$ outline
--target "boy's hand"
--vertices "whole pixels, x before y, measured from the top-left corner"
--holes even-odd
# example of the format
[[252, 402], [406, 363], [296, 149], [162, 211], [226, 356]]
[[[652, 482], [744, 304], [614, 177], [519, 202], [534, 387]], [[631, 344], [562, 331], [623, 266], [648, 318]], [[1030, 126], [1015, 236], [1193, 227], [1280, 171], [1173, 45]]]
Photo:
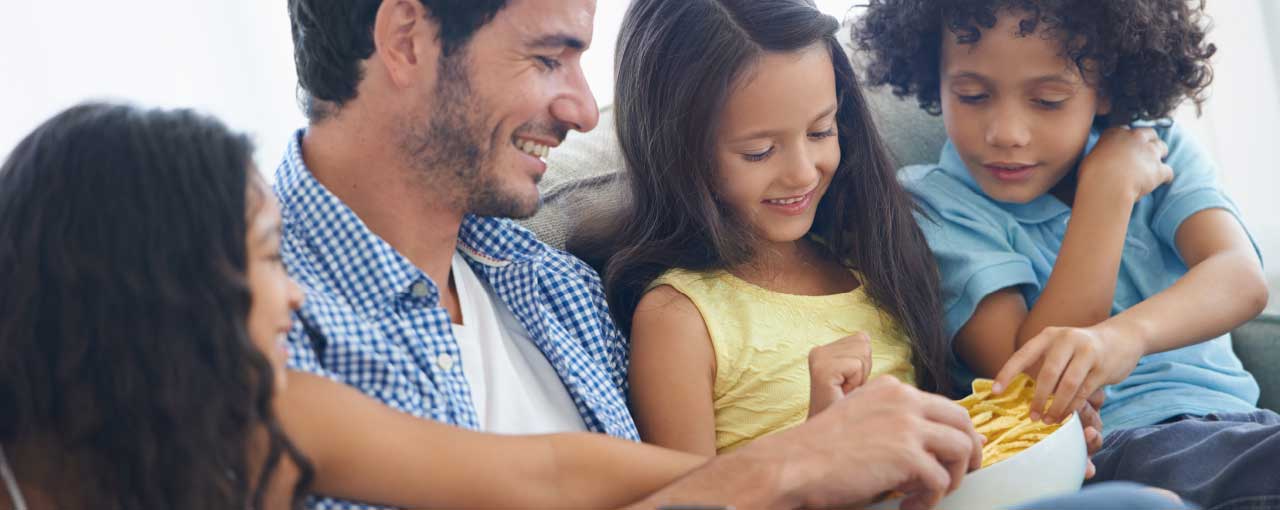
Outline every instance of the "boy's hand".
[[1031, 419], [1041, 419], [1041, 413], [1049, 396], [1053, 396], [1053, 405], [1042, 415], [1045, 423], [1058, 423], [1069, 414], [1085, 405], [1087, 399], [1103, 386], [1121, 382], [1130, 374], [1143, 354], [1143, 347], [1136, 339], [1107, 337], [1105, 330], [1094, 328], [1072, 328], [1050, 327], [1035, 336], [1009, 358], [995, 379], [992, 392], [999, 394], [1016, 375], [1037, 363], [1041, 365], [1038, 374], [1029, 374], [1036, 378], [1036, 386], [1031, 406]]
[[1161, 160], [1168, 155], [1168, 148], [1152, 128], [1131, 128], [1123, 126], [1106, 129], [1094, 149], [1081, 163], [1078, 178], [1080, 188], [1111, 192], [1121, 192], [1134, 202], [1147, 195], [1161, 185], [1170, 182], [1173, 177], [1172, 169]]
[[1105, 394], [1104, 390], [1097, 390], [1089, 397], [1081, 408], [1077, 410], [1083, 429], [1087, 452], [1086, 479], [1091, 479], [1096, 473], [1096, 468], [1091, 459], [1092, 455], [1100, 449], [1103, 441], [1101, 433], [1103, 429], [1103, 424], [1099, 412], [1105, 400]]
[[809, 355], [809, 365], [811, 384], [809, 417], [812, 417], [866, 382], [871, 370], [872, 361], [870, 339], [866, 334], [861, 332], [822, 346], [813, 348]]

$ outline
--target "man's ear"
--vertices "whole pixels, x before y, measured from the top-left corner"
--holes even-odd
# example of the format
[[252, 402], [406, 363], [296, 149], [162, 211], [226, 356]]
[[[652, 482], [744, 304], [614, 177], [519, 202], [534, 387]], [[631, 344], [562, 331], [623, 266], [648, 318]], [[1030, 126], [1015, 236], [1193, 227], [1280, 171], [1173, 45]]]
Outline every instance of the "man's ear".
[[441, 48], [438, 37], [438, 25], [430, 20], [424, 6], [416, 0], [383, 0], [377, 12], [372, 34], [375, 48], [375, 57], [380, 60], [388, 78], [396, 87], [405, 88], [419, 81], [433, 76], [440, 56]]

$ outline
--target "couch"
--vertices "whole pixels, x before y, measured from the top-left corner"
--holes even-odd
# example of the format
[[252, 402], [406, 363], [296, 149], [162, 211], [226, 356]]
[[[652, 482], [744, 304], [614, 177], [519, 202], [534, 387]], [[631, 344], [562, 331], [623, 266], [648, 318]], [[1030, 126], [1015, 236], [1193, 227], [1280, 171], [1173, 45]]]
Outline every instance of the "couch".
[[[614, 129], [612, 112], [606, 107], [602, 111], [599, 127], [590, 133], [572, 133], [561, 147], [553, 151], [548, 160], [549, 170], [540, 185], [543, 197], [543, 206], [539, 213], [523, 223], [545, 242], [562, 249], [581, 218], [595, 216], [620, 204], [623, 167]], [[900, 166], [935, 161], [946, 136], [940, 119], [925, 114], [910, 100], [899, 100], [883, 88], [866, 89], [881, 133]], [[1280, 411], [1280, 315], [1263, 315], [1237, 329], [1233, 335], [1235, 350], [1247, 369], [1254, 374], [1262, 388], [1259, 406]]]

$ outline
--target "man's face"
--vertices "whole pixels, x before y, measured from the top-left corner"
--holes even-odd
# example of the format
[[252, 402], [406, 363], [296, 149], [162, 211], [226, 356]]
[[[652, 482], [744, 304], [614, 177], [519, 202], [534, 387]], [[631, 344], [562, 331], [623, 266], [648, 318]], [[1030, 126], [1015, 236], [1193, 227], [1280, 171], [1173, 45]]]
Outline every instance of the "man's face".
[[546, 170], [545, 155], [564, 140], [568, 130], [589, 131], [598, 123], [598, 109], [581, 68], [581, 56], [592, 40], [595, 0], [514, 0], [475, 34], [466, 46], [440, 62], [439, 73], [425, 112], [408, 116], [401, 145], [413, 165], [422, 170], [431, 187], [448, 186], [452, 206], [482, 216], [525, 218], [535, 214], [540, 202], [537, 184]]

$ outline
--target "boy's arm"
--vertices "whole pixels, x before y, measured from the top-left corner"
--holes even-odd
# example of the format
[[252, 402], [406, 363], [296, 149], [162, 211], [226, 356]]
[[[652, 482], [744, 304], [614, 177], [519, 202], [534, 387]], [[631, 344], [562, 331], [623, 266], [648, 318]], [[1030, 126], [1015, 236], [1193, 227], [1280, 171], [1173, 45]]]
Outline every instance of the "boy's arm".
[[1053, 270], [1035, 306], [1028, 310], [1025, 300], [1017, 288], [1006, 288], [989, 295], [980, 302], [969, 321], [958, 330], [955, 340], [956, 353], [981, 377], [994, 377], [1017, 350], [1047, 327], [1090, 326], [1101, 322], [1110, 316], [1127, 227], [1133, 207], [1133, 200], [1122, 195], [1119, 189], [1082, 189], [1076, 198], [1076, 205]]
[[716, 455], [713, 389], [716, 366], [711, 339], [699, 310], [690, 299], [670, 286], [658, 286], [644, 295], [636, 309], [632, 323], [631, 338], [630, 401], [637, 426], [644, 441], [665, 447], [706, 456]]
[[[1222, 209], [1209, 209], [1192, 214], [1178, 229], [1175, 244], [1190, 269], [1170, 287], [1096, 326], [1085, 328], [1053, 328], [1046, 331], [1013, 356], [997, 376], [998, 381], [1010, 379], [1042, 357], [1044, 365], [1053, 368], [1053, 372], [1040, 370], [1042, 377], [1061, 372], [1061, 379], [1054, 394], [1055, 402], [1045, 413], [1049, 420], [1060, 419], [1090, 393], [1125, 376], [1142, 355], [1176, 349], [1219, 336], [1260, 313], [1266, 305], [1268, 294], [1259, 259], [1244, 229], [1230, 212]], [[1050, 389], [1037, 388], [1033, 410], [1046, 399]]]
[[1130, 338], [1143, 343], [1145, 352], [1152, 353], [1167, 351], [1204, 341], [1224, 334], [1261, 313], [1268, 302], [1268, 291], [1260, 260], [1248, 236], [1236, 218], [1228, 211], [1221, 209], [1208, 209], [1194, 214], [1183, 222], [1176, 235], [1177, 249], [1190, 269], [1175, 284], [1099, 325], [1099, 329], [1112, 331], [1107, 336], [1118, 338]]
[[[1072, 206], [1072, 216], [1052, 271], [1035, 305], [1029, 311], [1019, 292], [1011, 288], [989, 295], [981, 301], [970, 318], [956, 334], [956, 351], [980, 376], [993, 377], [1017, 350], [1048, 327], [1086, 327], [1095, 325], [1110, 317], [1126, 233], [1135, 202], [1172, 178], [1172, 170], [1159, 159], [1168, 154], [1168, 148], [1151, 128], [1130, 129], [1119, 127], [1106, 130], [1093, 151], [1079, 165], [1077, 188]], [[1047, 380], [1037, 386], [1053, 386]]]
[[[1105, 131], [1094, 150], [1080, 164], [1072, 217], [1051, 274], [1036, 304], [1023, 314], [1009, 294], [988, 296], [975, 310], [974, 317], [957, 334], [957, 351], [989, 375], [1001, 357], [1013, 352], [998, 370], [993, 390], [997, 393], [1020, 371], [1036, 376], [1036, 391], [1032, 403], [1032, 418], [1038, 419], [1050, 394], [1056, 398], [1045, 419], [1058, 422], [1068, 413], [1082, 407], [1089, 396], [1103, 385], [1116, 383], [1126, 378], [1148, 347], [1140, 340], [1127, 337], [1103, 339], [1096, 331], [1084, 329], [1104, 322], [1110, 315], [1126, 233], [1134, 203], [1173, 178], [1172, 169], [1162, 161], [1170, 149], [1153, 129], [1116, 127]], [[1009, 330], [1015, 331], [1009, 346]]]

